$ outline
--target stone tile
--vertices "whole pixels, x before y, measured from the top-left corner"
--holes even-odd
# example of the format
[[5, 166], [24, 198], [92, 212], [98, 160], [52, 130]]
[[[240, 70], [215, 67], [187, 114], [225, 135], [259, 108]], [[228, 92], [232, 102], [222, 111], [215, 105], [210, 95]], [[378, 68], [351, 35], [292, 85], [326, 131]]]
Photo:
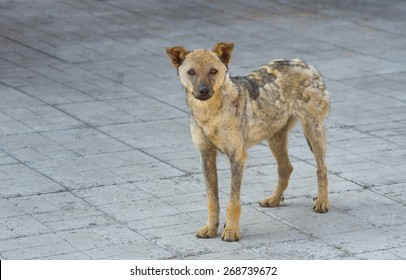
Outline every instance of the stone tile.
[[[334, 194], [330, 195], [330, 200], [336, 201], [335, 206], [346, 214], [354, 217], [358, 220], [364, 221], [377, 227], [397, 225], [406, 223], [406, 218], [404, 214], [405, 210], [405, 205], [400, 204], [396, 201], [373, 192], [367, 191], [356, 191], [354, 192], [349, 192], [338, 194]], [[374, 209], [373, 215], [365, 209]]]
[[175, 214], [167, 216], [149, 218], [133, 221], [127, 223], [128, 226], [136, 231], [142, 230], [145, 229], [152, 229], [170, 226], [193, 223], [197, 220], [193, 218], [186, 214], [181, 213], [183, 214]]
[[[391, 228], [398, 230], [398, 227], [394, 226], [395, 227], [376, 228], [350, 232], [332, 235], [320, 238], [325, 242], [329, 244], [333, 245], [337, 248], [341, 248], [346, 250], [351, 253], [358, 254], [370, 252], [380, 250], [384, 250], [393, 248], [398, 247], [404, 247], [406, 244], [405, 238], [399, 235], [398, 232], [392, 232]], [[404, 225], [401, 226], [404, 228]]]
[[62, 238], [61, 238], [57, 235], [53, 233], [48, 234], [36, 235], [14, 238], [7, 240], [0, 241], [0, 248], [2, 248], [2, 251], [8, 251], [21, 249], [33, 247], [37, 246], [55, 244], [64, 242]]
[[35, 106], [43, 105], [43, 102], [25, 94], [25, 93], [4, 85], [2, 85], [4, 84], [0, 85], [0, 110], [18, 108], [30, 107]]
[[37, 196], [33, 196], [19, 197], [10, 199], [11, 203], [12, 202], [20, 208], [30, 214], [39, 213], [49, 212], [59, 210], [59, 208], [45, 199], [44, 200], [43, 195], [35, 195]]
[[44, 213], [33, 214], [34, 217], [49, 228], [54, 231], [59, 231], [77, 229], [81, 229], [90, 228], [96, 226], [110, 224], [113, 222], [113, 219], [100, 210], [97, 210], [91, 207], [86, 207], [88, 208], [70, 209], [50, 212]]
[[78, 230], [73, 230], [60, 232], [57, 234], [70, 244], [76, 248], [80, 248], [82, 251], [111, 245], [111, 242], [105, 239], [101, 236], [89, 229], [76, 229]]
[[79, 103], [57, 106], [62, 110], [72, 115], [79, 119], [83, 122], [89, 125], [94, 126], [108, 125], [120, 123], [130, 123], [135, 122], [140, 120], [138, 118], [123, 110], [120, 110], [110, 105], [105, 102], [98, 101], [94, 102]]
[[173, 236], [165, 237], [160, 238], [157, 242], [160, 246], [162, 246], [167, 250], [176, 254], [178, 258], [184, 258], [189, 256], [198, 255], [210, 252], [210, 250], [201, 244], [200, 244], [195, 241], [198, 238], [190, 239], [183, 235], [177, 235]]
[[240, 248], [236, 250], [230, 250], [211, 253], [196, 255], [189, 257], [183, 259], [198, 260], [242, 260], [240, 259], [249, 260], [261, 260], [267, 259], [267, 258], [251, 249], [242, 249]]
[[155, 198], [150, 198], [152, 199], [147, 199], [135, 201], [134, 204], [141, 209], [153, 217], [159, 217], [175, 215], [183, 213], [177, 206], [171, 205], [166, 202], [167, 201], [157, 199]]
[[185, 177], [172, 177], [172, 178], [152, 180], [148, 181], [136, 182], [134, 184], [145, 192], [157, 198], [163, 199], [164, 197], [176, 195], [185, 194], [185, 191], [180, 190], [181, 184], [188, 184], [183, 179], [188, 179]]
[[197, 158], [193, 157], [195, 158], [181, 159], [177, 159], [169, 160], [165, 161], [165, 162], [174, 167], [184, 172], [188, 172], [189, 173], [193, 172], [193, 173], [197, 172], [201, 172], [201, 162], [199, 158]]
[[373, 189], [374, 191], [382, 194], [396, 201], [400, 201], [404, 206], [406, 202], [406, 195], [403, 190], [406, 186], [406, 184], [395, 184], [391, 185], [386, 185], [374, 188]]
[[[405, 83], [404, 79], [402, 79], [401, 75], [397, 74], [390, 74], [386, 75], [361, 78], [356, 78], [343, 81], [343, 83], [351, 85], [357, 88], [362, 88], [374, 93], [391, 98], [395, 101], [402, 101], [397, 104], [401, 105], [405, 100], [405, 97], [404, 97], [402, 88]], [[394, 102], [395, 104], [398, 102]]]
[[96, 170], [80, 172], [79, 174], [83, 177], [96, 184], [96, 185], [115, 184], [119, 184], [127, 182], [128, 181], [108, 170], [104, 169], [99, 169], [101, 170]]
[[[374, 227], [370, 223], [366, 222], [362, 217], [354, 217], [346, 212], [342, 212], [335, 208], [340, 206], [340, 204], [348, 202], [348, 198], [343, 197], [338, 201], [339, 194], [330, 197], [331, 207], [328, 213], [324, 214], [315, 213], [312, 209], [313, 203], [312, 199], [300, 197], [287, 200], [282, 204], [282, 207], [272, 208], [263, 208], [267, 214], [290, 225], [292, 225], [304, 232], [313, 236], [322, 236], [334, 234], [340, 232], [345, 232], [366, 229]], [[330, 223], [331, 219], [335, 221], [334, 223]], [[269, 224], [272, 226], [273, 222]]]
[[[150, 154], [141, 150], [135, 149], [133, 149], [129, 151], [119, 152], [115, 153], [116, 156], [121, 159], [127, 162], [127, 164], [123, 165], [119, 165], [122, 166], [127, 166], [135, 164], [143, 164], [156, 163], [161, 161]], [[111, 167], [113, 166], [108, 166]]]
[[405, 169], [403, 165], [402, 166], [398, 166], [390, 168], [379, 168], [367, 170], [362, 170], [358, 171], [354, 170], [350, 172], [347, 172], [341, 175], [343, 178], [348, 178], [354, 182], [357, 182], [362, 185], [367, 186], [372, 186], [370, 187], [376, 186], [389, 185], [398, 183], [402, 183], [406, 182], [406, 179], [401, 171]]
[[155, 99], [144, 97], [137, 98], [125, 99], [120, 99], [109, 101], [109, 105], [115, 108], [120, 111], [126, 112], [130, 114], [138, 119], [142, 121], [149, 121], [168, 120], [188, 117], [188, 113], [175, 107], [163, 102], [161, 102]]
[[2, 156], [0, 156], [0, 166], [3, 165], [9, 165], [16, 164], [19, 162], [14, 158], [10, 156], [4, 155]]
[[252, 234], [244, 234], [242, 231], [242, 239], [238, 242], [246, 247], [251, 248], [255, 248], [265, 246], [269, 246], [269, 244], [288, 241], [299, 240], [306, 238], [308, 238], [308, 236], [296, 229], [290, 228], [290, 229], [273, 232], [272, 231], [276, 229], [269, 228], [267, 233], [258, 233], [258, 231], [252, 232]]
[[[307, 197], [317, 197], [317, 179], [316, 174], [314, 177], [295, 179], [290, 179], [288, 187], [285, 193], [285, 197], [286, 201], [292, 197], [306, 196]], [[363, 187], [351, 181], [341, 177], [339, 173], [330, 174], [328, 178], [329, 179], [328, 184], [329, 193], [338, 193], [350, 191], [354, 191], [363, 189]], [[268, 191], [267, 195], [271, 194]]]
[[[187, 138], [187, 142], [191, 142], [188, 128], [182, 125], [178, 125], [173, 121], [171, 122], [168, 121], [164, 122], [155, 122], [150, 125], [146, 126], [142, 123], [125, 124], [121, 124], [109, 126], [104, 126], [100, 128], [105, 133], [123, 141], [132, 146], [143, 149], [147, 148], [165, 146], [177, 145], [184, 142]], [[170, 131], [166, 131], [165, 127], [171, 127]], [[143, 131], [142, 135], [138, 131]]]
[[48, 104], [53, 105], [64, 104], [68, 103], [81, 102], [93, 101], [94, 98], [69, 86], [65, 85], [64, 85], [57, 82], [49, 84], [31, 85], [29, 86], [21, 87], [20, 90]]
[[113, 219], [107, 216], [92, 216], [86, 217], [84, 214], [84, 217], [73, 218], [68, 220], [59, 220], [55, 221], [47, 222], [45, 224], [54, 231], [60, 231], [78, 229], [82, 229], [91, 227], [99, 225], [104, 225], [113, 223], [114, 221]]
[[[210, 252], [222, 253], [223, 252], [229, 251], [244, 250], [245, 246], [239, 242], [224, 242], [221, 240], [221, 236], [222, 230], [220, 225], [220, 229], [219, 229], [216, 237], [207, 239], [203, 238], [198, 238], [195, 233], [186, 235], [185, 237], [187, 237], [193, 241], [210, 250]], [[194, 254], [196, 255], [200, 255], [200, 253], [198, 254]], [[206, 254], [208, 253], [204, 253], [202, 254]]]
[[[193, 215], [194, 212], [199, 212], [203, 211], [207, 212], [207, 204], [206, 202], [202, 200], [201, 202], [186, 202], [182, 204], [177, 205], [176, 207], [177, 211], [183, 212], [188, 214]], [[223, 203], [221, 203], [221, 205], [226, 205]]]
[[120, 184], [116, 185], [100, 186], [97, 187], [80, 190], [75, 191], [75, 194], [93, 205], [99, 205], [133, 201], [147, 199], [152, 197], [151, 195], [137, 187], [133, 184]]
[[[85, 158], [90, 161], [104, 168], [111, 168], [125, 166], [131, 165], [131, 162], [127, 162], [126, 160], [120, 158], [117, 154], [129, 154], [133, 152], [131, 151], [126, 151], [128, 152], [117, 153], [99, 154], [87, 156]], [[135, 163], [135, 158], [134, 161]]]
[[61, 243], [41, 245], [42, 246], [37, 246], [26, 248], [10, 251], [6, 251], [1, 254], [7, 259], [14, 260], [42, 259], [46, 259], [47, 257], [52, 256], [59, 255], [65, 253], [74, 253], [78, 250], [68, 243], [67, 242], [63, 243]]
[[377, 251], [360, 254], [354, 256], [362, 260], [401, 260], [401, 258], [392, 253], [391, 250], [381, 250]]
[[46, 260], [90, 260], [91, 258], [85, 254], [80, 252], [76, 253], [66, 253], [58, 254], [51, 256], [41, 257], [41, 259]]
[[260, 247], [256, 249], [259, 253], [264, 255], [269, 258], [273, 259], [288, 260], [298, 260], [302, 259], [311, 260], [315, 260], [334, 259], [341, 258], [348, 255], [346, 252], [336, 248], [333, 246], [323, 243], [316, 239], [308, 239], [296, 240], [283, 242], [279, 243], [272, 243], [265, 247]]
[[396, 63], [366, 55], [361, 55], [357, 54], [349, 57], [342, 57], [328, 60], [324, 61], [319, 60], [314, 62], [318, 67], [319, 70], [327, 77], [334, 80], [348, 79], [349, 78], [370, 76], [373, 75], [383, 75], [385, 74], [401, 72], [406, 70], [405, 66], [399, 63]]
[[99, 205], [98, 208], [120, 222], [126, 222], [143, 219], [149, 218], [150, 216], [137, 205], [136, 202], [118, 202], [116, 203]]
[[84, 128], [82, 129], [76, 129], [59, 131], [47, 132], [43, 133], [43, 135], [52, 141], [82, 156], [106, 153], [126, 151], [130, 149], [128, 146], [92, 128]]
[[57, 174], [61, 174], [78, 173], [82, 172], [98, 170], [102, 169], [102, 167], [84, 157], [80, 157], [76, 156], [71, 158], [63, 159], [58, 159], [46, 160], [30, 163], [30, 165], [37, 170], [44, 173], [48, 175]]
[[67, 210], [67, 211], [71, 210], [88, 208], [90, 206], [87, 202], [80, 198], [70, 192], [66, 191], [67, 192], [49, 193], [51, 194], [42, 195], [41, 197], [49, 203], [50, 203], [55, 206], [58, 210]]
[[9, 116], [1, 112], [0, 113], [0, 136], [4, 136], [17, 134], [28, 133], [33, 131], [30, 127], [17, 120], [16, 120]]
[[124, 167], [110, 168], [113, 173], [130, 182], [134, 182], [148, 180], [180, 176], [184, 175], [183, 172], [165, 163], [161, 162], [155, 162], [157, 163], [142, 164], [138, 164]]
[[34, 164], [38, 161], [43, 161], [51, 159], [63, 159], [76, 156], [74, 152], [52, 141], [37, 133], [31, 134], [25, 134], [8, 136], [0, 137], [0, 141], [3, 148], [12, 156], [22, 162]]
[[146, 238], [137, 233], [129, 227], [119, 224], [115, 223], [110, 225], [105, 225], [94, 227], [91, 230], [97, 234], [103, 237], [103, 238], [111, 243], [116, 244], [129, 243], [141, 241], [146, 241]]
[[72, 190], [85, 188], [92, 187], [96, 186], [97, 184], [87, 178], [83, 177], [78, 173], [69, 172], [65, 172], [67, 173], [51, 174], [47, 175], [59, 184], [63, 186], [67, 189]]
[[10, 239], [18, 237], [19, 236], [4, 224], [1, 223], [0, 226], [0, 240], [7, 239], [5, 240]]
[[195, 222], [194, 223], [180, 224], [165, 226], [157, 228], [146, 229], [140, 230], [138, 232], [143, 235], [149, 238], [150, 239], [156, 240], [160, 240], [162, 238], [170, 237], [175, 236], [191, 234], [195, 235], [196, 230], [201, 226], [203, 226], [199, 223]]
[[93, 207], [89, 207], [85, 208], [81, 207], [79, 208], [66, 209], [50, 212], [33, 214], [34, 217], [43, 223], [46, 223], [60, 221], [66, 221], [84, 217], [92, 217], [104, 214], [100, 211]]
[[20, 207], [19, 207], [13, 203], [6, 199], [0, 199], [0, 218], [5, 218], [18, 216], [26, 214], [26, 212]]
[[173, 206], [174, 206], [185, 203], [186, 202], [197, 202], [195, 203], [205, 202], [206, 200], [206, 193], [204, 192], [198, 192], [194, 193], [188, 194], [183, 194], [166, 197], [164, 199], [165, 202]]
[[9, 180], [4, 181], [0, 188], [0, 195], [7, 197], [12, 197], [28, 195], [35, 195], [43, 193], [62, 191], [64, 190], [64, 187], [44, 176], [27, 167], [20, 164], [13, 165], [0, 166], [0, 171], [13, 178]]
[[174, 256], [174, 254], [164, 249], [160, 246], [153, 243], [148, 243], [142, 242], [138, 243], [129, 243], [102, 247], [85, 251], [84, 253], [89, 256], [93, 259], [119, 259], [123, 260], [134, 259], [168, 259]]
[[127, 87], [120, 83], [107, 79], [99, 77], [93, 77], [95, 78], [84, 80], [71, 80], [68, 84], [79, 91], [85, 92], [92, 97], [97, 100], [108, 100], [120, 98], [129, 98], [133, 97], [144, 96], [142, 94], [132, 88]]
[[406, 149], [401, 149], [401, 148], [394, 151], [380, 152], [370, 153], [364, 156], [373, 161], [378, 162], [386, 166], [392, 167], [393, 166], [403, 165], [406, 157]]
[[80, 122], [68, 115], [54, 108], [47, 106], [40, 106], [36, 107], [24, 108], [9, 109], [3, 110], [4, 113], [16, 120], [20, 122], [34, 131], [46, 131], [76, 128], [84, 127], [83, 123]]
[[391, 254], [393, 254], [398, 257], [404, 260], [406, 257], [406, 246], [401, 246], [403, 247], [394, 248], [390, 250], [389, 250]]

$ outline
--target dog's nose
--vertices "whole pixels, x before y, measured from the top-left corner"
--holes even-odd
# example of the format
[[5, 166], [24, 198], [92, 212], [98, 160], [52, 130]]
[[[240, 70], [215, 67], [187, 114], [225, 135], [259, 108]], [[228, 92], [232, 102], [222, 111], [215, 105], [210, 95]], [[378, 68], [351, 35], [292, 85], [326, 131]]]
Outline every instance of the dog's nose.
[[209, 88], [205, 86], [201, 86], [199, 89], [199, 93], [203, 95], [205, 95], [209, 94], [210, 90]]

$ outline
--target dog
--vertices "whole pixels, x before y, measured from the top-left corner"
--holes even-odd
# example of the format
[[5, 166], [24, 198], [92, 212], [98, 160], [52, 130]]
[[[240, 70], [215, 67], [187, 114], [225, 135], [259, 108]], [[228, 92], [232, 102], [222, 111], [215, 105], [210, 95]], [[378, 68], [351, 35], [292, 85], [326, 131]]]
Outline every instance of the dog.
[[283, 200], [283, 193], [286, 188], [293, 169], [288, 156], [287, 144], [288, 132], [298, 118], [301, 122], [305, 137], [317, 163], [318, 195], [314, 200], [314, 212], [327, 213], [329, 205], [327, 169], [325, 164], [326, 134], [324, 122], [329, 110], [329, 95], [322, 77], [316, 68], [298, 59], [288, 60], [282, 59], [274, 60], [243, 77], [233, 77], [228, 74], [228, 68], [234, 46], [233, 42], [220, 42], [212, 49], [198, 49], [190, 51], [181, 46], [167, 47], [166, 52], [175, 68], [186, 93], [187, 103], [190, 109], [190, 125], [192, 140], [200, 152], [203, 172], [207, 187], [208, 223], [196, 232], [198, 238], [212, 238], [216, 236], [219, 224], [219, 206], [216, 156], [218, 152], [225, 154], [229, 160], [232, 174], [230, 195], [226, 211], [226, 222], [221, 236], [223, 241], [237, 241], [241, 238], [239, 222], [241, 209], [240, 190], [244, 168], [247, 158], [247, 148], [266, 140], [276, 160], [278, 177], [277, 185], [271, 195], [260, 201], [261, 207], [277, 207]]

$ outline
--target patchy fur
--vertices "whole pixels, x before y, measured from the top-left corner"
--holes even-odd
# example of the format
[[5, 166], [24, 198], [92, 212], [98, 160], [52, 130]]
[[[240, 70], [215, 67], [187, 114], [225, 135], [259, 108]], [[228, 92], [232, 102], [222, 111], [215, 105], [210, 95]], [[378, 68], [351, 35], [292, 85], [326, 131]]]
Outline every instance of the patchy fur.
[[288, 157], [287, 144], [288, 131], [294, 125], [296, 118], [301, 121], [306, 139], [315, 157], [317, 165], [318, 193], [313, 209], [320, 214], [328, 211], [327, 172], [325, 161], [326, 140], [324, 122], [329, 110], [329, 96], [321, 76], [315, 68], [298, 59], [288, 60], [275, 60], [251, 72], [246, 77], [229, 77], [228, 68], [234, 44], [229, 42], [220, 42], [211, 50], [200, 49], [189, 51], [180, 46], [167, 48], [166, 51], [178, 73], [181, 82], [187, 94], [187, 100], [191, 113], [191, 133], [193, 141], [199, 150], [202, 158], [203, 171], [207, 186], [208, 214], [207, 224], [196, 233], [198, 237], [207, 238], [216, 237], [219, 219], [218, 182], [217, 178], [216, 155], [218, 151], [227, 155], [230, 161], [232, 175], [231, 190], [226, 212], [226, 224], [221, 238], [226, 241], [236, 241], [240, 239], [239, 219], [241, 210], [240, 201], [240, 189], [248, 148], [266, 139], [277, 162], [278, 181], [275, 189], [271, 195], [260, 201], [262, 207], [277, 207], [283, 199], [283, 193], [286, 188], [293, 169]]

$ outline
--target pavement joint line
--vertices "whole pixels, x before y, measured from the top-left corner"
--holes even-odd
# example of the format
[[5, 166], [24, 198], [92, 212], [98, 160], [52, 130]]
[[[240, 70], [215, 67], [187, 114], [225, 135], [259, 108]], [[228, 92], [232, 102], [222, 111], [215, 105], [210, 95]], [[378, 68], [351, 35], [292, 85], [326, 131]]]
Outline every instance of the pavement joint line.
[[[135, 150], [137, 150], [158, 160], [160, 159], [153, 155], [151, 155], [140, 149], [135, 147], [132, 145], [127, 143], [122, 140], [115, 137], [101, 130], [96, 126], [91, 125], [85, 122], [72, 114], [69, 113], [62, 109], [57, 106], [47, 103], [48, 106], [50, 106], [76, 120], [80, 122], [86, 126], [86, 127], [94, 129], [98, 132], [111, 138]], [[181, 172], [184, 172], [178, 168], [170, 163], [164, 162], [168, 165], [176, 169]], [[50, 139], [44, 135], [43, 136], [47, 138], [51, 141], [54, 142]], [[65, 130], [67, 129], [63, 129], [61, 130]], [[28, 95], [30, 94], [25, 93]]]
[[23, 43], [10, 37], [3, 35], [0, 34], [0, 37], [2, 37], [10, 41], [23, 46], [31, 50], [42, 54], [49, 57], [57, 60], [64, 63], [68, 63], [68, 62], [56, 56], [54, 56], [50, 54], [39, 49], [34, 48], [29, 45]]

